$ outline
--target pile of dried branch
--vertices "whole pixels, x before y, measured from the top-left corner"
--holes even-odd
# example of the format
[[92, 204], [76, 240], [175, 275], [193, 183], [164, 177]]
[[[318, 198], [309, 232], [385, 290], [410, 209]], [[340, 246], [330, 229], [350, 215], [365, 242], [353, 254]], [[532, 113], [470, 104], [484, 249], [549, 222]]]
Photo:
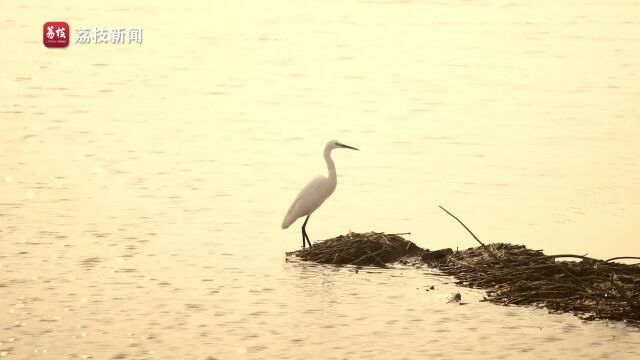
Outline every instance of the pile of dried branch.
[[372, 232], [364, 233], [357, 233], [351, 232], [346, 235], [342, 235], [315, 244], [307, 249], [299, 250], [288, 254], [297, 256], [304, 260], [332, 264], [371, 265], [385, 267], [387, 263], [393, 262], [404, 256], [417, 255], [422, 252], [422, 249], [416, 246], [413, 242], [406, 240], [399, 235], [403, 234], [388, 234]]
[[[520, 245], [502, 244], [491, 244], [453, 253], [446, 262], [437, 266], [441, 271], [456, 278], [461, 285], [488, 290], [488, 300], [500, 304], [534, 305], [542, 306], [555, 311], [572, 312], [586, 319], [640, 320], [640, 266], [630, 265], [594, 259], [576, 255], [544, 255], [540, 250], [532, 250]], [[581, 261], [556, 261], [560, 258], [575, 258]]]
[[[444, 261], [429, 264], [458, 279], [458, 283], [466, 286], [487, 289], [489, 301], [502, 304], [533, 305], [542, 306], [555, 311], [571, 312], [585, 319], [631, 320], [640, 325], [640, 266], [617, 263], [612, 261], [624, 259], [640, 259], [636, 257], [618, 257], [606, 260], [600, 260], [578, 255], [545, 255], [542, 251], [528, 249], [522, 245], [500, 244], [485, 245], [476, 236], [461, 220], [441, 206], [440, 208], [460, 223], [474, 238], [481, 246], [453, 253]], [[560, 258], [575, 258], [581, 261], [556, 261]]]
[[[388, 263], [402, 260], [408, 264], [426, 264], [456, 278], [460, 285], [488, 290], [488, 301], [506, 305], [533, 305], [545, 307], [553, 311], [572, 312], [585, 319], [599, 319], [628, 320], [640, 325], [640, 264], [631, 265], [613, 262], [622, 259], [640, 259], [635, 257], [623, 257], [601, 260], [578, 255], [546, 255], [540, 250], [532, 250], [520, 245], [482, 243], [464, 223], [448, 211], [440, 207], [459, 222], [481, 246], [461, 251], [446, 249], [432, 251], [424, 250], [397, 234], [388, 234], [372, 232], [360, 234], [351, 232], [316, 244], [309, 248], [289, 253], [308, 261], [332, 264], [373, 265], [383, 267]], [[574, 258], [580, 261], [557, 261], [562, 258]]]

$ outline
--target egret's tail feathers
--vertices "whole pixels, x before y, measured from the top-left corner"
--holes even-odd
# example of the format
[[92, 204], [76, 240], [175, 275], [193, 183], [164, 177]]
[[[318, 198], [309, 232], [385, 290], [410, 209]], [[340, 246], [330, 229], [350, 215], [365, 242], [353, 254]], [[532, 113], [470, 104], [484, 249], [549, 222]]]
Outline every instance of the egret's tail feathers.
[[286, 229], [298, 219], [292, 215], [291, 213], [287, 213], [284, 218], [281, 225], [282, 229]]
[[300, 193], [293, 202], [289, 208], [283, 220], [281, 225], [282, 229], [286, 229], [287, 228], [297, 220], [300, 216], [300, 212], [297, 208], [301, 198], [301, 197]]

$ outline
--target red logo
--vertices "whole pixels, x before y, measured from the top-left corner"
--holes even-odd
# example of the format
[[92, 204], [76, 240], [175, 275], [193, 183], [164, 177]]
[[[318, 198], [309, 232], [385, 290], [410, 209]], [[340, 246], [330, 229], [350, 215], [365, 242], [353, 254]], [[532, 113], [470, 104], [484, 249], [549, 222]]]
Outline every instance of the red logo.
[[65, 22], [46, 22], [43, 27], [43, 44], [47, 47], [64, 47], [68, 46], [69, 42], [70, 33], [69, 32], [69, 25]]

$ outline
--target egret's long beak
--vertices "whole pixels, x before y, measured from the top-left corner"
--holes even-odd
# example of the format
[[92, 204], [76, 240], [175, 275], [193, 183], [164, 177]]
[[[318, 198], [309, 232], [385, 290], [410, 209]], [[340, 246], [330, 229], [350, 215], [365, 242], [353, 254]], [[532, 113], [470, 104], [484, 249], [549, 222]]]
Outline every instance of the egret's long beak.
[[358, 151], [360, 150], [356, 148], [351, 146], [340, 143], [337, 143], [338, 146], [344, 148], [352, 149], [354, 150], [358, 150]]

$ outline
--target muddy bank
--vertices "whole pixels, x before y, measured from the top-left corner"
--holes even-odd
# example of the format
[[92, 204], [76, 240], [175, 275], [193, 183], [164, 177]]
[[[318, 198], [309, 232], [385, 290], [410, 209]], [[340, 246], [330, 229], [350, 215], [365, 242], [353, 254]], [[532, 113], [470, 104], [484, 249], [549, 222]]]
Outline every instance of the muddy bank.
[[[630, 321], [635, 325], [640, 324], [640, 266], [618, 263], [616, 258], [605, 261], [577, 255], [546, 255], [540, 250], [533, 250], [521, 245], [505, 244], [489, 244], [460, 251], [449, 249], [431, 251], [421, 248], [399, 235], [372, 232], [363, 234], [351, 233], [317, 243], [310, 248], [286, 254], [299, 257], [303, 260], [329, 264], [367, 265], [384, 267], [393, 262], [436, 268], [457, 280], [457, 284], [468, 287], [483, 289], [487, 291], [486, 301], [504, 305], [529, 305], [547, 308], [551, 311], [570, 312], [586, 320], [603, 319]], [[564, 261], [559, 259], [570, 259], [576, 261]]]

